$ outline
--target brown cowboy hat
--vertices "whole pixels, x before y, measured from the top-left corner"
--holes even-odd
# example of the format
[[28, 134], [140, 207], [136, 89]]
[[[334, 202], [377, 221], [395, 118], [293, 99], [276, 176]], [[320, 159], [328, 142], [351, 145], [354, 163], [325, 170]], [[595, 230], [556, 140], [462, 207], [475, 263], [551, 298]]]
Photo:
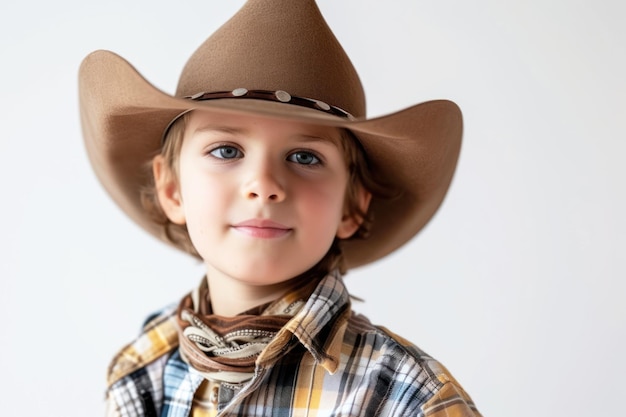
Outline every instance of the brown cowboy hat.
[[144, 167], [147, 161], [159, 151], [163, 134], [170, 122], [184, 112], [193, 109], [241, 114], [253, 114], [341, 127], [350, 130], [360, 142], [375, 174], [401, 191], [401, 195], [393, 200], [373, 198], [370, 208], [375, 219], [367, 240], [349, 240], [342, 243], [347, 266], [352, 268], [377, 260], [406, 243], [429, 221], [440, 205], [449, 187], [458, 158], [462, 133], [462, 115], [456, 104], [446, 100], [424, 102], [392, 114], [372, 119], [366, 119], [364, 93], [358, 75], [348, 57], [324, 20], [313, 0], [249, 0], [240, 11], [203, 43], [189, 59], [180, 77], [176, 94], [172, 96], [154, 87], [125, 60], [112, 52], [97, 51], [84, 58], [79, 75], [80, 113], [86, 148], [95, 172], [105, 188], [124, 212], [149, 233], [166, 241], [162, 229], [149, 218], [140, 201], [140, 190], [148, 180]]

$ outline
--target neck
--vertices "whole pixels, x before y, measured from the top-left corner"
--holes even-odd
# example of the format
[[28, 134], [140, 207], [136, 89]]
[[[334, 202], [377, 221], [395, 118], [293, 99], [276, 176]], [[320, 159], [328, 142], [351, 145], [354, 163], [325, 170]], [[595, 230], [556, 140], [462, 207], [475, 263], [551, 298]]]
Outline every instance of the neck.
[[297, 278], [274, 284], [266, 285], [257, 285], [248, 283], [229, 276], [219, 271], [212, 268], [207, 268], [207, 277], [212, 310], [213, 314], [229, 317], [235, 316], [255, 307], [275, 300], [280, 297], [294, 287], [298, 282]]

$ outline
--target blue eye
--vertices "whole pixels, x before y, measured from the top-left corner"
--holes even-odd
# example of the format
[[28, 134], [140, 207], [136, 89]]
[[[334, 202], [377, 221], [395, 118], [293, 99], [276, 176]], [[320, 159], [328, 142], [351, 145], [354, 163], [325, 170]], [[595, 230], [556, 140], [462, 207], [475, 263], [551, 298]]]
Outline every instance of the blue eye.
[[288, 156], [287, 161], [294, 162], [303, 165], [316, 165], [321, 163], [320, 159], [312, 153], [310, 152], [298, 151], [300, 152], [295, 152]]
[[243, 155], [241, 151], [237, 148], [232, 146], [228, 146], [224, 145], [214, 149], [209, 153], [216, 158], [223, 159], [230, 159], [241, 158]]

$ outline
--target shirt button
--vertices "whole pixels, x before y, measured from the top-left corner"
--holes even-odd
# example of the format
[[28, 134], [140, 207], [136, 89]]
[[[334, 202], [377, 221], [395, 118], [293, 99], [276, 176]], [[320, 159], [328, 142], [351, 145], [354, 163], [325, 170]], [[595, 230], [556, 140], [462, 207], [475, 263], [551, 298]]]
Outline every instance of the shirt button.
[[210, 400], [213, 405], [213, 406], [217, 408], [219, 397], [219, 386], [215, 385], [212, 389], [211, 391]]

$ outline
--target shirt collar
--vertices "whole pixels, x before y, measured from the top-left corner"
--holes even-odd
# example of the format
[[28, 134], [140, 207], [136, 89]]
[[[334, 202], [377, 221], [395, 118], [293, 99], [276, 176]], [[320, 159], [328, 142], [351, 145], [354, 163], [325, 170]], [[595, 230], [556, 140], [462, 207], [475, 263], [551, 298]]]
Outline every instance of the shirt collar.
[[267, 366], [274, 362], [286, 350], [286, 346], [294, 339], [300, 342], [311, 354], [315, 360], [331, 374], [337, 370], [343, 338], [350, 312], [350, 300], [348, 292], [338, 271], [336, 271], [323, 278], [300, 311], [281, 330], [256, 361], [259, 366]]
[[[343, 338], [350, 312], [350, 297], [338, 271], [329, 274], [321, 280], [302, 308], [287, 324], [261, 354], [256, 363], [261, 366], [269, 366], [281, 356], [294, 338], [308, 350], [316, 361], [331, 374], [337, 370]], [[125, 376], [146, 365], [174, 349], [178, 346], [178, 336], [174, 305], [164, 310], [144, 327], [144, 332], [132, 343], [126, 346], [114, 359], [109, 367], [108, 378], [109, 386]]]

